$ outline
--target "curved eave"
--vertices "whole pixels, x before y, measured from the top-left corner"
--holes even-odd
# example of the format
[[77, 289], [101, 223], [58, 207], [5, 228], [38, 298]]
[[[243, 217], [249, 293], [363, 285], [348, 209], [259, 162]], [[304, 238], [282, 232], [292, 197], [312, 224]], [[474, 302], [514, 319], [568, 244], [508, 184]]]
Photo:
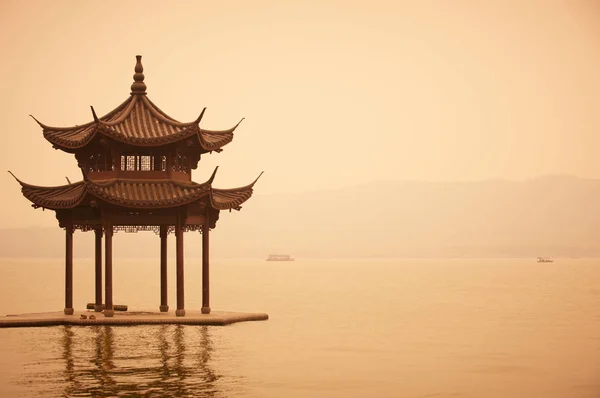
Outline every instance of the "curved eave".
[[232, 210], [230, 209], [240, 210], [242, 204], [252, 197], [254, 186], [263, 173], [260, 174], [255, 181], [250, 184], [243, 187], [228, 189], [223, 189], [211, 188], [210, 203], [213, 208], [219, 210]]
[[28, 200], [32, 202], [34, 207], [41, 207], [53, 210], [70, 209], [79, 205], [85, 197], [86, 193], [86, 183], [82, 181], [75, 183], [66, 185], [50, 187], [45, 187], [28, 184], [23, 182], [13, 175], [14, 178], [18, 181], [21, 186], [22, 193]]
[[98, 119], [92, 106], [92, 111], [95, 120], [86, 124], [69, 127], [59, 127], [49, 126], [38, 121], [35, 117], [31, 116], [43, 130], [43, 134], [45, 139], [52, 143], [55, 148], [63, 150], [67, 152], [73, 152], [84, 147], [91, 142], [100, 129], [101, 120], [110, 120], [123, 114], [127, 109], [133, 98], [131, 96], [116, 108], [99, 119]]
[[234, 136], [234, 132], [240, 124], [244, 119], [242, 118], [236, 125], [231, 128], [227, 130], [208, 130], [198, 127], [198, 139], [201, 147], [207, 152], [214, 151], [220, 152], [221, 148], [226, 145], [232, 141]]
[[196, 135], [199, 144], [204, 152], [219, 151], [224, 146], [233, 140], [233, 133], [241, 121], [233, 127], [227, 130], [208, 130], [200, 128], [199, 124], [202, 118], [206, 107], [195, 121], [185, 123], [179, 122], [166, 114], [144, 95], [131, 95], [127, 100], [105, 116], [98, 119], [92, 107], [94, 121], [80, 126], [66, 127], [52, 127], [44, 124], [33, 118], [43, 129], [44, 137], [57, 148], [69, 152], [73, 152], [84, 147], [90, 143], [98, 133], [121, 143], [143, 147], [155, 147], [177, 143]]
[[230, 189], [223, 189], [211, 188], [217, 170], [216, 168], [209, 180], [204, 183], [184, 182], [172, 180], [126, 180], [118, 179], [102, 181], [94, 181], [86, 180], [71, 184], [51, 187], [37, 186], [25, 183], [13, 176], [21, 186], [23, 195], [33, 203], [34, 207], [41, 207], [54, 210], [74, 208], [82, 203], [87, 194], [109, 203], [123, 207], [147, 209], [170, 208], [186, 205], [207, 197], [212, 207], [217, 210], [240, 209], [242, 204], [248, 200], [253, 194], [253, 187], [260, 177], [247, 186]]
[[81, 126], [68, 130], [63, 131], [50, 128], [43, 131], [44, 138], [51, 143], [52, 143], [55, 148], [61, 149], [67, 152], [73, 152], [86, 146], [94, 138], [98, 131], [98, 126], [95, 122], [90, 124]]

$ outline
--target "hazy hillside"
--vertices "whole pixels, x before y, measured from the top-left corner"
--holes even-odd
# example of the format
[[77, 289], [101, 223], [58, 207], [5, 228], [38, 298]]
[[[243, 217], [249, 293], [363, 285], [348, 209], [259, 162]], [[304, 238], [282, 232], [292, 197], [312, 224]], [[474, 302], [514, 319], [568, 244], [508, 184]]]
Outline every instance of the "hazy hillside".
[[[298, 257], [332, 257], [507, 256], [600, 256], [600, 180], [580, 179], [571, 177], [553, 176], [523, 182], [493, 181], [467, 183], [389, 182], [374, 182], [340, 190], [291, 194], [255, 195], [240, 212], [222, 213], [217, 228], [211, 235], [212, 257], [264, 257], [270, 253], [289, 253]], [[64, 251], [63, 231], [57, 228], [0, 230], [0, 256], [7, 257], [27, 256], [46, 257], [62, 256]], [[115, 235], [115, 256], [139, 257], [158, 256], [159, 238], [151, 232], [131, 234], [121, 232]], [[92, 256], [93, 233], [77, 233], [75, 237], [75, 256]], [[201, 235], [189, 232], [185, 236], [187, 256], [200, 257]], [[171, 249], [175, 240], [170, 236]]]

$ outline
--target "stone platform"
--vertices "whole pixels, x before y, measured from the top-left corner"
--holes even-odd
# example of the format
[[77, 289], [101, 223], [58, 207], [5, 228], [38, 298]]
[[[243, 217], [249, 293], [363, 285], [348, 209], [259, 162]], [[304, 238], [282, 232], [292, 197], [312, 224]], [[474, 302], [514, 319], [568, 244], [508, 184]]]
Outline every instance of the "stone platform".
[[[250, 313], [215, 311], [208, 314], [203, 314], [198, 310], [186, 310], [185, 317], [177, 317], [174, 311], [164, 313], [148, 311], [138, 311], [116, 312], [113, 317], [106, 317], [100, 312], [76, 310], [73, 315], [65, 315], [62, 311], [58, 312], [37, 313], [0, 316], [0, 328], [13, 327], [34, 327], [68, 325], [83, 326], [103, 325], [116, 326], [141, 325], [170, 324], [193, 325], [226, 325], [238, 322], [267, 320], [269, 315], [262, 313]], [[89, 319], [89, 315], [94, 315], [96, 319]], [[82, 313], [88, 319], [81, 319]]]

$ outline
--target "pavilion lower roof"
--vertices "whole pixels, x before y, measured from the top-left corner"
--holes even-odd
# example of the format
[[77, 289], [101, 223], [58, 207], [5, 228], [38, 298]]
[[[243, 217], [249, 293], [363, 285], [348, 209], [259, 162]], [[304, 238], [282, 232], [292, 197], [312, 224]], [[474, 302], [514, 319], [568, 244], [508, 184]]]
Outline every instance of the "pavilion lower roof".
[[191, 203], [207, 197], [211, 206], [218, 210], [239, 209], [241, 204], [248, 200], [252, 195], [255, 182], [246, 186], [232, 189], [218, 189], [212, 187], [212, 178], [205, 183], [185, 182], [170, 180], [136, 180], [116, 179], [100, 181], [94, 181], [86, 180], [67, 185], [51, 187], [34, 186], [16, 179], [21, 185], [23, 195], [32, 202], [34, 206], [55, 210], [75, 208], [87, 200], [96, 198], [112, 204], [129, 208], [137, 208], [142, 209], [175, 207]]
[[201, 129], [199, 124], [204, 112], [193, 122], [184, 123], [176, 121], [161, 110], [145, 95], [132, 95], [125, 102], [109, 113], [99, 118], [93, 113], [94, 120], [84, 125], [69, 127], [54, 127], [48, 126], [36, 120], [43, 129], [44, 137], [55, 146], [63, 150], [72, 151], [82, 148], [91, 142], [96, 135], [100, 134], [126, 144], [149, 147], [165, 145], [196, 137], [204, 152], [217, 151], [233, 140], [233, 133], [239, 124], [229, 129], [220, 131]]

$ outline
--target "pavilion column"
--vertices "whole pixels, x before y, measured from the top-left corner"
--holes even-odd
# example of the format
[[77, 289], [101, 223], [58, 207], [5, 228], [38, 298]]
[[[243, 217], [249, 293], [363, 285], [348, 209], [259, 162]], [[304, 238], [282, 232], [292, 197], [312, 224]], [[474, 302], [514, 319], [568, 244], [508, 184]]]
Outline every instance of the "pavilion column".
[[103, 232], [101, 226], [95, 228], [95, 303], [94, 308], [95, 312], [101, 312], [104, 308], [102, 301], [102, 236]]
[[65, 238], [66, 245], [65, 249], [65, 302], [64, 315], [71, 315], [74, 313], [73, 304], [73, 231], [74, 233], [73, 226], [69, 224], [65, 228], [66, 233]]
[[175, 227], [176, 243], [176, 265], [177, 299], [177, 305], [176, 316], [185, 316], [184, 301], [184, 264], [183, 237], [183, 232], [182, 217], [178, 215]]
[[168, 312], [169, 308], [168, 306], [167, 273], [167, 246], [168, 226], [160, 226], [160, 238], [161, 242], [160, 247], [160, 267], [161, 299], [160, 312]]
[[204, 221], [202, 227], [202, 305], [201, 312], [204, 314], [209, 314], [211, 311], [210, 305], [209, 272], [209, 226], [210, 224], [209, 213], [207, 212], [204, 218]]
[[105, 227], [105, 304], [104, 315], [107, 317], [113, 317], [114, 315], [113, 305], [112, 284], [112, 248], [113, 228], [112, 224], [106, 224]]

